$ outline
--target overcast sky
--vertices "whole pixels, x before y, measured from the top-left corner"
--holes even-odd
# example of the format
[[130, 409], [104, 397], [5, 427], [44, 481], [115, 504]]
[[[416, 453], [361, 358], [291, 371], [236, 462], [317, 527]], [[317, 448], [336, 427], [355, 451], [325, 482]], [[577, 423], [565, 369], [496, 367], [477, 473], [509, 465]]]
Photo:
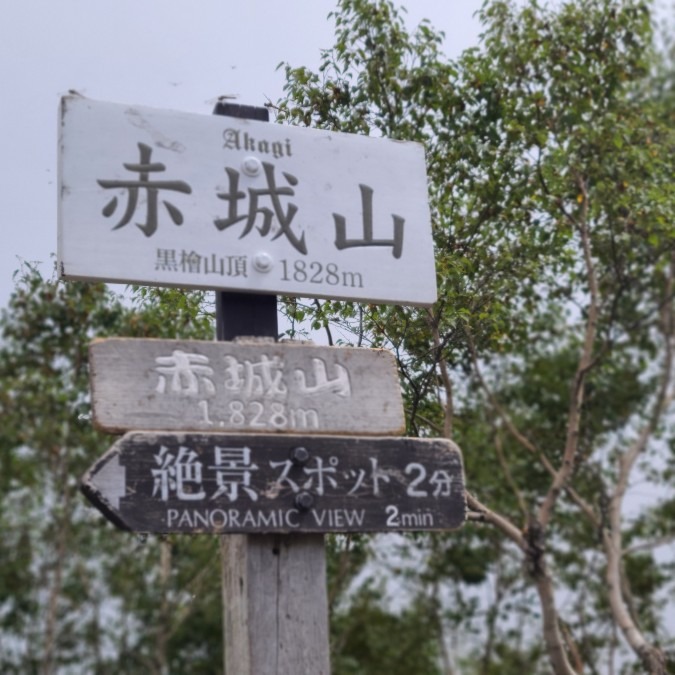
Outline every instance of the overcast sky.
[[[2, 179], [0, 183], [0, 219], [3, 243], [0, 249], [0, 306], [5, 307], [13, 285], [12, 276], [22, 260], [40, 261], [44, 276], [51, 275], [57, 238], [57, 201], [56, 186], [57, 108], [60, 97], [73, 89], [93, 99], [210, 114], [216, 97], [225, 94], [237, 95], [237, 102], [254, 105], [276, 100], [282, 95], [283, 73], [275, 69], [281, 61], [316, 68], [321, 50], [333, 45], [333, 22], [326, 17], [336, 4], [334, 0], [58, 0], [23, 0], [4, 3], [0, 32], [0, 86], [3, 93], [0, 117], [2, 124]], [[453, 56], [477, 41], [479, 25], [474, 15], [482, 0], [407, 0], [410, 27], [425, 17], [446, 34], [445, 52]]]

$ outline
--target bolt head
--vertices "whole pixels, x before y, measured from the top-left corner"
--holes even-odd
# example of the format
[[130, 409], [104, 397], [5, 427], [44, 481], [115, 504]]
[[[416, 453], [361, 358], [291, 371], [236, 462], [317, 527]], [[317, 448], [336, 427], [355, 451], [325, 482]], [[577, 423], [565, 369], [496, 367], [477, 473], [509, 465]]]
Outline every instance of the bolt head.
[[246, 175], [254, 177], [260, 174], [262, 166], [260, 160], [255, 157], [250, 156], [244, 159], [242, 163], [242, 170]]
[[253, 260], [253, 266], [258, 272], [265, 273], [269, 272], [273, 266], [273, 259], [271, 255], [265, 252], [259, 252], [254, 255]]
[[312, 494], [306, 491], [302, 491], [297, 494], [294, 501], [296, 507], [301, 511], [307, 511], [313, 506], [314, 502], [314, 498]]
[[302, 466], [308, 462], [310, 456], [309, 452], [306, 448], [302, 446], [298, 446], [293, 448], [290, 453], [290, 458], [294, 465], [298, 466]]

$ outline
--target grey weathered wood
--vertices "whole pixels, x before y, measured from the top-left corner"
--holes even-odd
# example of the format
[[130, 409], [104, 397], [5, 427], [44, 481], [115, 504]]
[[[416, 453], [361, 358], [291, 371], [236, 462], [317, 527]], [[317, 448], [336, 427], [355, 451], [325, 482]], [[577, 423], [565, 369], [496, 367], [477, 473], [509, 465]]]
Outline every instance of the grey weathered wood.
[[94, 341], [90, 347], [90, 370], [94, 423], [101, 429], [112, 432], [131, 430], [172, 430], [312, 433], [317, 434], [401, 434], [404, 429], [403, 403], [393, 354], [381, 349], [340, 348], [303, 344], [251, 341], [221, 342], [114, 338]]
[[382, 437], [201, 434], [172, 434], [157, 432], [130, 432], [117, 442], [105, 456], [95, 464], [83, 479], [83, 492], [116, 524], [136, 532], [169, 533], [296, 533], [416, 531], [449, 530], [462, 526], [466, 510], [461, 452], [450, 440]]
[[240, 534], [221, 538], [223, 569], [223, 600], [225, 608], [225, 633], [228, 637], [225, 658], [225, 670], [228, 675], [287, 675], [305, 673], [316, 675], [328, 675], [330, 671], [328, 646], [327, 597], [325, 579], [325, 550], [322, 537], [314, 535], [277, 536], [273, 535], [249, 537]]

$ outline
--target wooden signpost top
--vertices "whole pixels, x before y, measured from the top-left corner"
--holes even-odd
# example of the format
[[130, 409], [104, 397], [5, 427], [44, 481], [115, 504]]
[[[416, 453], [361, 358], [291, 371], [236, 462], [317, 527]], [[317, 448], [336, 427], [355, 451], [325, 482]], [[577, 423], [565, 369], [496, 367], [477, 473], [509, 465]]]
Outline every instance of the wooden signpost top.
[[104, 457], [92, 467], [83, 480], [83, 493], [113, 522], [122, 528], [138, 532], [165, 533], [300, 533], [450, 530], [461, 526], [465, 519], [464, 480], [460, 450], [448, 440], [380, 437], [187, 434], [131, 432], [118, 441]]
[[284, 433], [400, 435], [405, 427], [402, 398], [393, 354], [385, 350], [346, 347], [341, 348], [289, 342], [281, 343], [251, 339], [232, 342], [188, 341], [114, 338], [94, 341], [90, 346], [90, 367], [94, 422], [101, 429], [112, 432], [131, 430], [161, 430], [229, 431], [259, 433]]

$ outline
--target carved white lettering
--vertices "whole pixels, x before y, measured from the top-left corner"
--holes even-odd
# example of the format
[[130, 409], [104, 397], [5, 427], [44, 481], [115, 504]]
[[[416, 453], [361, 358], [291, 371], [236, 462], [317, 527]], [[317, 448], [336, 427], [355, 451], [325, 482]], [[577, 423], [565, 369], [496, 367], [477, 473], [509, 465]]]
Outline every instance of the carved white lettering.
[[258, 523], [260, 527], [276, 527], [277, 523], [276, 512], [272, 511], [268, 513], [262, 513], [262, 512], [258, 514]]
[[255, 519], [251, 511], [246, 511], [242, 524], [242, 527], [255, 527], [257, 524]]
[[311, 512], [315, 522], [319, 527], [323, 527], [324, 523], [331, 528], [336, 528], [351, 527], [356, 525], [360, 526], [363, 524], [365, 516], [365, 510], [349, 510], [345, 509], [321, 510], [312, 509]]
[[202, 513], [195, 510], [193, 513], [193, 518], [195, 526], [201, 525], [204, 527], [208, 527], [210, 523], [209, 522], [208, 513]]
[[[295, 528], [299, 527], [301, 525], [297, 519], [300, 511], [293, 509], [285, 512], [285, 521], [288, 526]], [[291, 516], [294, 516], [292, 521]]]
[[188, 527], [192, 528], [193, 524], [190, 518], [190, 513], [186, 510], [184, 510], [179, 519], [178, 524], [179, 527], [183, 527], [187, 525]]
[[[259, 429], [284, 430], [288, 428], [293, 429], [320, 429], [319, 416], [317, 410], [312, 408], [290, 408], [279, 402], [262, 401], [254, 400], [247, 403], [236, 399], [229, 402], [227, 422], [228, 426], [239, 427], [249, 427]], [[220, 426], [224, 426], [225, 422], [221, 421]]]
[[227, 526], [227, 514], [222, 509], [216, 509], [209, 512], [209, 522], [212, 527], [219, 528]]
[[327, 511], [323, 510], [319, 512], [318, 510], [312, 509], [311, 512], [317, 525], [322, 526], [325, 518], [326, 516]]
[[352, 526], [356, 525], [361, 526], [363, 523], [365, 514], [365, 510], [356, 511], [355, 509], [351, 511], [345, 511], [345, 518], [347, 522], [348, 526]]
[[407, 529], [413, 529], [430, 527], [434, 527], [434, 514], [420, 510], [412, 512], [407, 512], [401, 513], [398, 507], [393, 505], [387, 505], [385, 511], [388, 516], [386, 523], [387, 527]]
[[[168, 526], [196, 530], [206, 528], [218, 530], [227, 529], [259, 529], [264, 530], [284, 527], [293, 528], [300, 528], [299, 511], [296, 509], [285, 510], [279, 509], [264, 512], [258, 512], [250, 510], [240, 511], [234, 508], [226, 509], [168, 509], [166, 520]], [[351, 518], [363, 519], [363, 513], [359, 514], [354, 513]], [[349, 516], [344, 517], [349, 521]]]
[[305, 394], [314, 394], [326, 392], [334, 393], [342, 397], [349, 397], [351, 393], [349, 374], [346, 368], [339, 364], [334, 364], [334, 369], [338, 374], [333, 378], [329, 378], [327, 372], [327, 366], [325, 360], [318, 358], [312, 358], [313, 375], [315, 384], [310, 386], [307, 382], [307, 377], [304, 371], [300, 369], [295, 370], [295, 375], [300, 393]]

